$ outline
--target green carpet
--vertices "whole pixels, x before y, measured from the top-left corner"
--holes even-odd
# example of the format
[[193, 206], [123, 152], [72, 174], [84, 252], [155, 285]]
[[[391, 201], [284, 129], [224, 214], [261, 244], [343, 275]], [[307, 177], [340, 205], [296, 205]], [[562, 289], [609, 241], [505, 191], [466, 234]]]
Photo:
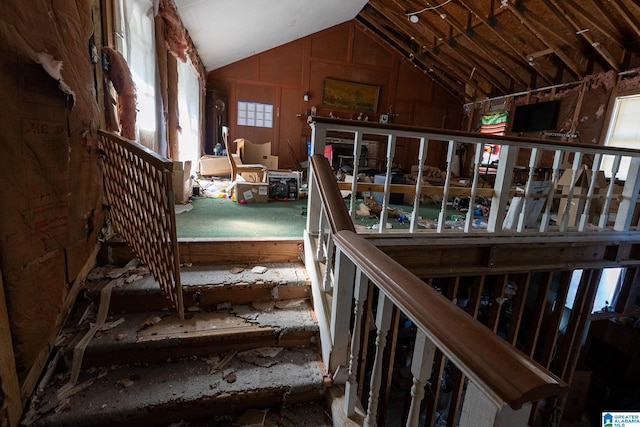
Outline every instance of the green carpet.
[[[291, 201], [271, 201], [267, 203], [251, 204], [239, 204], [228, 199], [201, 197], [195, 197], [192, 203], [194, 209], [176, 215], [177, 231], [178, 238], [254, 238], [269, 237], [302, 238], [307, 219], [306, 214], [307, 199]], [[420, 216], [425, 219], [437, 219], [440, 205], [425, 205], [420, 207]], [[380, 221], [375, 217], [356, 217], [354, 224], [370, 228]], [[399, 222], [397, 218], [389, 218], [388, 223], [395, 229], [410, 229], [409, 221]], [[455, 215], [464, 218], [464, 214], [450, 207], [447, 211], [448, 219]], [[408, 214], [413, 210], [411, 205], [392, 205], [393, 208], [400, 209]], [[348, 209], [350, 203], [348, 199], [344, 201]], [[356, 207], [363, 201], [357, 200]]]
[[199, 197], [195, 197], [192, 203], [194, 209], [176, 215], [177, 234], [179, 238], [237, 238], [260, 237], [283, 237], [302, 238], [304, 229], [306, 225], [306, 210], [307, 200], [283, 201], [271, 201], [267, 203], [245, 204], [239, 204], [228, 199]]

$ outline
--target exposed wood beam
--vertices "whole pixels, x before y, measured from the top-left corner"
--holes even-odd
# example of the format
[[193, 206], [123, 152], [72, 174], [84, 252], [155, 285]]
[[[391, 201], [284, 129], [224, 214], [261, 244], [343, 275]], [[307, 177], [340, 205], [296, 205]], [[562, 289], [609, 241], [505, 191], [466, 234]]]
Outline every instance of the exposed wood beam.
[[510, 11], [542, 42], [548, 47], [553, 48], [555, 55], [580, 79], [584, 76], [577, 64], [554, 43], [549, 40], [539, 31], [536, 24], [524, 14], [519, 11], [515, 4], [509, 1], [507, 4]]
[[[450, 49], [460, 56], [461, 60], [467, 64], [469, 75], [475, 66], [476, 72], [484, 77], [489, 83], [498, 88], [504, 93], [508, 93], [508, 89], [493, 77], [493, 73], [476, 64], [472, 64], [468, 59], [471, 54], [469, 51], [461, 52], [455, 52], [458, 50], [465, 49], [460, 45], [453, 48], [449, 42], [442, 45]], [[388, 7], [378, 0], [371, 0], [369, 5], [391, 22], [398, 28], [400, 28], [408, 34], [415, 33], [414, 24], [410, 24], [408, 20], [403, 18], [402, 19], [390, 12]], [[452, 38], [446, 35], [435, 26], [430, 24], [427, 20], [423, 20], [421, 26], [426, 28], [430, 32], [438, 38], [445, 40]], [[458, 74], [459, 77], [486, 95], [486, 90], [479, 88], [471, 78], [466, 78]], [[449, 72], [457, 72], [455, 67], [447, 67]], [[426, 41], [422, 45], [427, 46]]]
[[[567, 37], [560, 29], [553, 25], [542, 25], [538, 27], [538, 32], [546, 31], [551, 36], [563, 42], [568, 47], [576, 51], [582, 52], [584, 47], [580, 39], [575, 34], [575, 32], [567, 21], [566, 16], [562, 10], [555, 10], [547, 1], [542, 0], [542, 2], [549, 10], [554, 17], [560, 21], [572, 36]], [[526, 11], [527, 16], [532, 22], [539, 23], [545, 22], [545, 19], [527, 8]]]
[[[450, 76], [457, 77], [455, 73], [451, 73], [443, 72], [442, 69], [448, 70], [449, 67], [443, 64], [431, 55], [428, 55], [434, 64], [427, 64], [426, 61], [418, 59], [429, 71], [439, 83], [457, 97], [464, 99], [468, 98], [465, 91], [464, 84], [472, 84], [463, 79], [456, 80]], [[362, 23], [380, 35], [380, 37], [388, 43], [390, 47], [399, 52], [402, 56], [407, 57], [411, 54], [416, 58], [415, 53], [410, 51], [403, 41], [398, 39], [398, 37], [387, 29], [376, 18], [366, 7], [360, 12], [359, 17]]]
[[602, 34], [619, 45], [623, 45], [622, 37], [615, 25], [610, 19], [608, 15], [601, 10], [601, 1], [597, 0], [593, 3], [598, 7], [601, 12], [600, 16], [596, 17], [592, 15], [581, 6], [577, 4], [574, 0], [564, 0], [564, 4], [568, 6], [585, 21], [586, 21], [591, 28], [588, 29], [597, 29]]
[[[494, 50], [501, 54], [504, 52], [479, 35], [475, 34], [472, 36], [468, 30], [472, 26], [468, 25], [466, 28], [450, 14], [446, 14], [445, 21], [449, 22], [464, 37], [472, 44], [475, 49], [479, 49], [476, 53], [480, 54], [484, 57], [490, 58], [494, 65], [504, 72], [504, 74], [515, 80], [523, 86], [526, 87], [528, 84], [517, 75], [519, 74], [509, 67], [507, 67], [505, 61], [497, 61], [495, 53], [490, 51], [484, 46], [491, 46], [493, 50]], [[437, 16], [438, 14], [434, 9], [433, 13]], [[506, 93], [509, 91], [505, 88], [504, 92]]]
[[[485, 96], [489, 95], [486, 91], [480, 87], [471, 79], [465, 76], [457, 69], [441, 62], [443, 61], [435, 55], [434, 55], [427, 51], [429, 58], [436, 62], [449, 74], [453, 75], [460, 81], [473, 87]], [[404, 42], [398, 39], [396, 35], [387, 30], [384, 26], [371, 11], [366, 8], [360, 12], [360, 16], [364, 18], [376, 27], [383, 35], [399, 45], [403, 46]], [[370, 7], [380, 14], [386, 19], [391, 21], [390, 24], [402, 29], [404, 24], [400, 22], [396, 18], [383, 8], [379, 10], [374, 6], [376, 5], [370, 3]], [[463, 96], [467, 97], [466, 92], [462, 87], [460, 94], [466, 94]], [[412, 52], [408, 51], [415, 56], [419, 54], [419, 52]], [[422, 45], [427, 46], [426, 40]], [[439, 77], [443, 77], [447, 74], [441, 75]], [[450, 78], [444, 78], [447, 80]]]
[[[549, 84], [553, 84], [554, 82], [551, 76], [541, 69], [529, 66], [527, 59], [520, 50], [513, 45], [496, 27], [489, 24], [489, 16], [487, 16], [475, 5], [465, 0], [457, 0], [461, 5], [466, 8], [478, 17], [484, 25], [498, 37], [504, 44], [506, 46], [512, 50], [516, 55], [525, 65], [525, 67], [529, 67], [537, 73]], [[493, 7], [493, 0], [490, 5]]]
[[549, 7], [553, 6], [554, 7], [563, 14], [567, 23], [572, 27], [575, 32], [580, 32], [580, 34], [595, 51], [599, 53], [602, 58], [617, 72], [620, 71], [620, 65], [613, 57], [600, 43], [595, 41], [588, 31], [581, 31], [581, 26], [558, 4], [556, 0], [543, 0]]
[[635, 33], [636, 35], [640, 36], [640, 24], [635, 19], [633, 14], [629, 10], [625, 4], [620, 0], [610, 0], [609, 3], [614, 7]]

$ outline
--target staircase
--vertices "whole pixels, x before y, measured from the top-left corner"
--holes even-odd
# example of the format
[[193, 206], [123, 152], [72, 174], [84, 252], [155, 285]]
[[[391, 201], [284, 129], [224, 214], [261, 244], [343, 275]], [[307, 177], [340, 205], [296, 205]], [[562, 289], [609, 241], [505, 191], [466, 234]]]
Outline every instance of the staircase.
[[45, 372], [24, 421], [25, 426], [92, 426], [115, 425], [138, 426], [225, 426], [330, 425], [324, 406], [324, 397], [329, 381], [317, 351], [318, 328], [309, 299], [309, 280], [301, 263], [272, 263], [202, 266], [184, 265], [181, 270], [186, 319], [180, 320], [161, 293], [157, 283], [143, 266], [131, 262], [124, 267], [103, 266], [95, 268], [87, 278], [84, 296], [57, 342], [49, 368]]

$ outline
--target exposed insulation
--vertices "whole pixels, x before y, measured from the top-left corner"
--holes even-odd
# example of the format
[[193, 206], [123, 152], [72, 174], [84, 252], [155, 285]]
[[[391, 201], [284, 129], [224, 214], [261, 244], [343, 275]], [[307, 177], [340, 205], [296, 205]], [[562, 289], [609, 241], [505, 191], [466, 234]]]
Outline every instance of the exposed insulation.
[[118, 100], [117, 104], [118, 110], [118, 117], [120, 125], [120, 132], [123, 137], [132, 140], [136, 140], [136, 134], [135, 129], [137, 112], [136, 105], [136, 88], [130, 70], [126, 61], [120, 53], [109, 47], [104, 47], [103, 52], [106, 56], [108, 60], [108, 68], [107, 75], [118, 95]]
[[165, 39], [168, 50], [174, 55], [185, 62], [187, 58], [187, 52], [189, 48], [189, 44], [187, 40], [186, 33], [176, 9], [171, 0], [160, 0], [159, 15], [165, 22]]

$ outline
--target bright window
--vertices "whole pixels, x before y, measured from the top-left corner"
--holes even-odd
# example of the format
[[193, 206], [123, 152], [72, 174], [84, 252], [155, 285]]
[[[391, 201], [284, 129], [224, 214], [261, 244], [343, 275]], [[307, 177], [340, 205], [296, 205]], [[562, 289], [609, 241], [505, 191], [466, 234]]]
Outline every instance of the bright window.
[[178, 101], [180, 129], [179, 138], [179, 161], [192, 161], [192, 167], [196, 166], [201, 154], [200, 135], [200, 126], [201, 100], [200, 79], [189, 58], [185, 63], [178, 61]]
[[[605, 307], [612, 307], [614, 303], [624, 277], [625, 268], [605, 268], [601, 275], [593, 306], [592, 312], [602, 312]], [[574, 304], [577, 291], [583, 274], [583, 270], [575, 270], [572, 275], [569, 289], [565, 305], [567, 308], [572, 309]], [[606, 311], [611, 311], [614, 309], [610, 308]]]
[[137, 109], [136, 129], [140, 142], [157, 152], [157, 138], [156, 134], [157, 124], [156, 91], [156, 55], [154, 29], [153, 4], [151, 0], [115, 0], [116, 17], [116, 25], [115, 29], [117, 48], [127, 61], [136, 87]]
[[[618, 97], [615, 101], [610, 122], [605, 141], [606, 146], [623, 148], [640, 149], [640, 126], [638, 126], [638, 117], [640, 117], [640, 94], [628, 96]], [[604, 172], [606, 177], [610, 178], [612, 174], [613, 156], [604, 156], [601, 168]], [[630, 163], [629, 158], [622, 158], [617, 178], [621, 180], [626, 180]]]

